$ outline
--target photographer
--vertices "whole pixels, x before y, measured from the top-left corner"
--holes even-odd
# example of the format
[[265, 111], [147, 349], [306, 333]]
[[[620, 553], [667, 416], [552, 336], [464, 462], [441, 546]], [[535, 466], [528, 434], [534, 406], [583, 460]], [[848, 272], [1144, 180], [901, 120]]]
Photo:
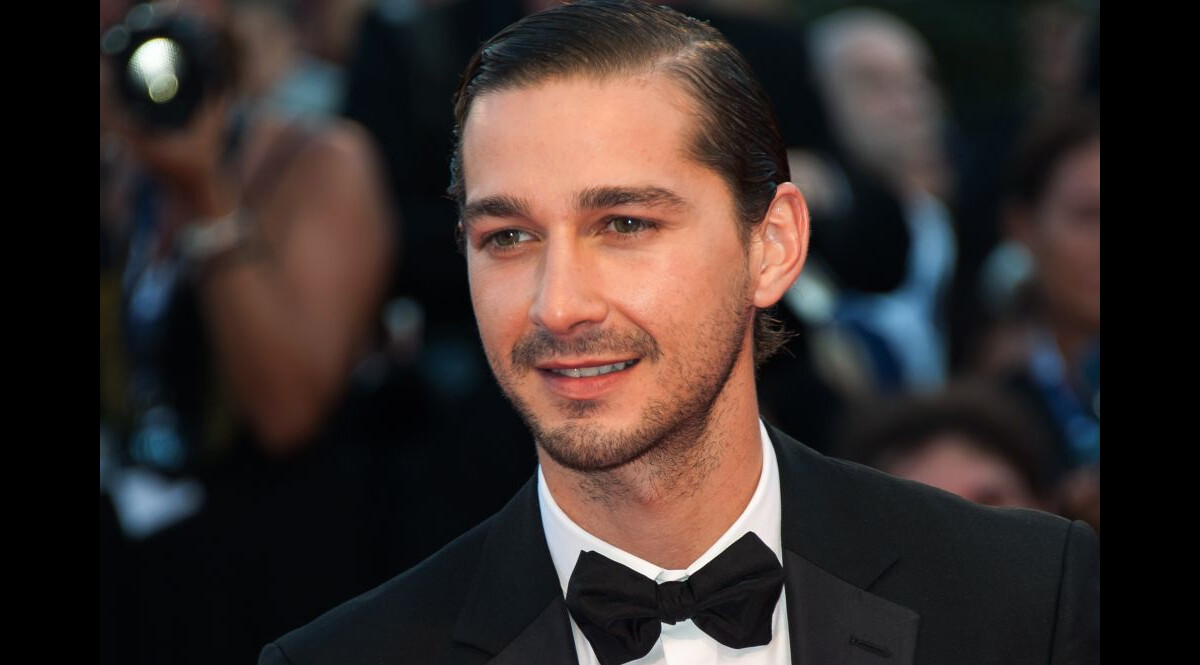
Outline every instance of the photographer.
[[[110, 495], [123, 533], [132, 541], [137, 575], [136, 628], [141, 660], [164, 662], [230, 662], [252, 658], [261, 636], [372, 581], [362, 524], [344, 516], [368, 513], [366, 486], [367, 463], [339, 415], [353, 369], [374, 346], [378, 314], [391, 267], [392, 222], [374, 148], [360, 128], [339, 119], [290, 121], [241, 92], [235, 72], [245, 68], [225, 11], [198, 13], [155, 4], [135, 7], [125, 22], [124, 35], [108, 36], [101, 64], [101, 365], [102, 472], [107, 438], [111, 472], [101, 474], [102, 502]], [[340, 568], [324, 588], [287, 591], [290, 565]], [[172, 41], [138, 51], [154, 30]], [[129, 94], [131, 79], [153, 98], [148, 104]], [[244, 600], [265, 594], [273, 603], [259, 608]], [[163, 67], [180, 62], [183, 72], [164, 79]], [[347, 531], [364, 544], [345, 548]], [[163, 109], [195, 98], [183, 111]]]

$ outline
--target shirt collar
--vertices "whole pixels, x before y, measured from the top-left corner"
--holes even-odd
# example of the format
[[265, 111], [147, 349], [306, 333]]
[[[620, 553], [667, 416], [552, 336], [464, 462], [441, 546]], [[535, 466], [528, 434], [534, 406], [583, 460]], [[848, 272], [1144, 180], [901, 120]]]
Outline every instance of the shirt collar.
[[776, 456], [765, 427], [760, 420], [760, 437], [763, 449], [763, 465], [755, 491], [745, 509], [724, 534], [706, 551], [684, 570], [670, 570], [662, 568], [624, 551], [590, 534], [570, 519], [556, 503], [548, 488], [540, 465], [537, 474], [539, 500], [544, 533], [564, 594], [579, 554], [584, 551], [593, 551], [624, 565], [657, 582], [684, 580], [705, 565], [746, 533], [752, 531], [773, 551], [782, 564], [781, 526], [781, 498]]

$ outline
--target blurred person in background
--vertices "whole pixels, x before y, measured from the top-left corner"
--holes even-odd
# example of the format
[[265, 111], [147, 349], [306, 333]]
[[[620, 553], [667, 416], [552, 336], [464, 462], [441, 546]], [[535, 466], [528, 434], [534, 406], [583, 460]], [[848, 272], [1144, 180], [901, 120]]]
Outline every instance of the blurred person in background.
[[1000, 314], [1012, 285], [1023, 278], [1028, 266], [1024, 252], [1004, 231], [1003, 211], [1007, 176], [1006, 169], [1016, 158], [1016, 151], [1031, 123], [1049, 110], [1071, 104], [1088, 103], [1099, 106], [1100, 84], [1100, 4], [1073, 0], [1039, 0], [1016, 7], [1011, 18], [1014, 47], [1012, 69], [1018, 72], [1020, 85], [1008, 95], [999, 96], [974, 111], [973, 117], [964, 118], [961, 175], [953, 211], [958, 224], [958, 262], [951, 292], [950, 323], [951, 366], [958, 373], [976, 361], [982, 339]]
[[936, 82], [932, 54], [921, 35], [898, 18], [877, 9], [845, 9], [820, 17], [809, 26], [807, 34], [813, 78], [827, 112], [837, 151], [835, 160], [805, 161], [796, 177], [817, 200], [844, 198], [847, 166], [884, 189], [895, 202], [902, 225], [887, 233], [883, 217], [870, 220], [854, 233], [848, 228], [827, 231], [824, 246], [814, 211], [814, 245], [831, 254], [858, 255], [860, 261], [871, 261], [869, 250], [873, 245], [891, 245], [882, 255], [900, 257], [892, 283], [867, 289], [858, 287], [845, 268], [833, 261], [826, 264], [828, 271], [814, 270], [797, 288], [815, 288], [809, 284], [822, 275], [833, 305], [827, 325], [822, 332], [824, 353], [845, 358], [828, 372], [849, 397], [907, 389], [938, 389], [948, 376], [944, 318], [945, 298], [956, 260], [953, 223], [942, 201], [953, 184], [953, 172], [945, 145], [946, 119], [942, 97]]
[[[321, 105], [292, 105], [276, 95], [294, 57], [280, 4], [206, 2], [135, 5], [120, 28], [105, 35], [101, 71], [101, 510], [111, 503], [108, 557], [121, 556], [125, 584], [109, 584], [127, 615], [108, 627], [125, 633], [102, 635], [102, 662], [250, 662], [262, 640], [379, 580], [369, 452], [354, 437], [345, 399], [354, 369], [377, 344], [378, 314], [391, 265], [394, 228], [373, 144], [354, 124], [320, 115]], [[119, 93], [126, 61], [133, 82], [175, 102], [198, 90], [198, 102], [187, 113], [168, 121]], [[133, 51], [140, 26], [174, 25], [175, 45]], [[170, 47], [182, 49], [184, 63], [203, 63], [205, 73], [193, 80], [163, 72]], [[323, 569], [320, 579], [297, 585], [298, 570]]]
[[1049, 483], [1050, 437], [1022, 403], [986, 381], [948, 385], [943, 393], [882, 396], [857, 403], [842, 425], [833, 455], [880, 469], [892, 475], [937, 487], [984, 505], [1009, 506], [1054, 510]]
[[1032, 126], [1019, 151], [1004, 213], [1006, 235], [1024, 252], [1030, 268], [1026, 279], [1009, 292], [1004, 316], [992, 327], [972, 365], [972, 370], [995, 378], [1031, 406], [1054, 435], [1054, 478], [1079, 515], [1091, 515], [1098, 531], [1100, 438], [1100, 124], [1098, 108], [1075, 104], [1049, 112]]
[[837, 11], [815, 20], [808, 28], [813, 74], [828, 110], [836, 138], [846, 157], [877, 176], [905, 201], [927, 195], [945, 199], [954, 182], [945, 145], [946, 118], [933, 55], [924, 38], [914, 28], [889, 13], [877, 9], [857, 8]]

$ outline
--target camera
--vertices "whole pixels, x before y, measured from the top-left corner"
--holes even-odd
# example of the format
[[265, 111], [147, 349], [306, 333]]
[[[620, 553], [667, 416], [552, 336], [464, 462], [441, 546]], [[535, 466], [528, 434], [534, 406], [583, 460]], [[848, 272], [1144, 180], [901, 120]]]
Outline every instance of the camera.
[[219, 32], [196, 16], [146, 3], [133, 7], [123, 22], [107, 30], [101, 38], [101, 48], [113, 68], [118, 95], [124, 105], [144, 128], [155, 130], [179, 129], [185, 126], [206, 98], [232, 84], [232, 57], [227, 42]]

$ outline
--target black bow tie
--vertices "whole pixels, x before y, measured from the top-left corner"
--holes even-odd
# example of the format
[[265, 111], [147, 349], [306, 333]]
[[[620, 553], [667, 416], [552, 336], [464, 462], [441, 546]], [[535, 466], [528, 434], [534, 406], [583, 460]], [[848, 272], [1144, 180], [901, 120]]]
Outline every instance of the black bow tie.
[[591, 551], [581, 553], [568, 584], [566, 603], [570, 613], [592, 646], [601, 665], [621, 665], [645, 656], [657, 641], [663, 622], [671, 624], [690, 619], [704, 632], [722, 644], [734, 648], [767, 645], [771, 638], [771, 618], [783, 585], [783, 570], [773, 552], [753, 532], [749, 532], [686, 580], [658, 583], [623, 565]]

